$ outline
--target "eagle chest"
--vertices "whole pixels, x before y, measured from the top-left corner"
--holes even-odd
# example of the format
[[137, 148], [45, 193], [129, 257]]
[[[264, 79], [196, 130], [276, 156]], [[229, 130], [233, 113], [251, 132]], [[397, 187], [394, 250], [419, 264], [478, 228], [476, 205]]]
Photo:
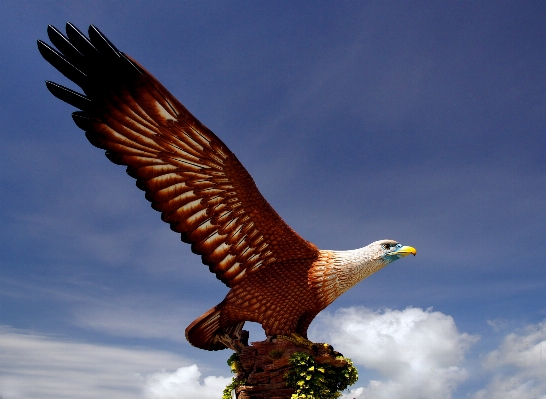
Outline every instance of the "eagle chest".
[[226, 305], [234, 306], [242, 312], [249, 312], [261, 319], [265, 314], [280, 313], [295, 317], [316, 308], [316, 295], [308, 280], [308, 272], [314, 261], [305, 258], [280, 262], [270, 265], [266, 268], [250, 276], [230, 291], [226, 298]]

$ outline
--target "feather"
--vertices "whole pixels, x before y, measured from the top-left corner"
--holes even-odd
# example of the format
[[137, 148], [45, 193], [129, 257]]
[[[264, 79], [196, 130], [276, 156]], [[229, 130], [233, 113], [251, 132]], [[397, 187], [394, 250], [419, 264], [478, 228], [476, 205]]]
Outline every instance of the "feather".
[[57, 84], [53, 82], [47, 81], [46, 86], [51, 93], [56, 97], [83, 111], [92, 110], [92, 104], [90, 100], [85, 96], [72, 90], [65, 87]]
[[87, 76], [75, 66], [71, 63], [60, 53], [42, 41], [38, 40], [38, 48], [42, 56], [54, 67], [66, 77], [78, 85], [83, 88], [87, 87]]

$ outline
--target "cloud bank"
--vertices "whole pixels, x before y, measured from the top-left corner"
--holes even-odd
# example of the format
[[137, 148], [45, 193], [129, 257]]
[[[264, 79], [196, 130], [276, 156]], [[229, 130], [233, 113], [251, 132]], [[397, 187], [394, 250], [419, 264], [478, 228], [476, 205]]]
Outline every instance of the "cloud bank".
[[[475, 335], [459, 332], [452, 317], [430, 309], [410, 308], [399, 310], [384, 309], [376, 311], [361, 307], [352, 307], [319, 317], [310, 335], [311, 340], [331, 343], [335, 348], [353, 359], [360, 372], [360, 380], [342, 399], [430, 399], [460, 397], [476, 399], [519, 399], [524, 397], [546, 399], [546, 334], [543, 323], [531, 325], [506, 335], [498, 348], [482, 356], [481, 367], [472, 369], [472, 378], [469, 365], [472, 359], [466, 359], [469, 348], [480, 339]], [[0, 326], [0, 394], [5, 399], [51, 399], [55, 398], [88, 399], [102, 397], [117, 399], [218, 399], [231, 378], [223, 376], [203, 376], [196, 364], [178, 355], [163, 351], [76, 342]], [[464, 391], [463, 384], [468, 378], [476, 388]]]
[[489, 353], [483, 361], [484, 370], [492, 372], [491, 380], [487, 386], [476, 393], [472, 398], [477, 399], [485, 399], [489, 398], [502, 399], [512, 399], [527, 398], [546, 399], [546, 334], [544, 334], [544, 323], [530, 325], [518, 333], [511, 333], [506, 336], [499, 348]]
[[353, 307], [339, 310], [334, 314], [322, 315], [312, 333], [312, 339], [329, 342], [339, 351], [350, 356], [357, 365], [369, 369], [377, 370], [384, 379], [370, 381], [367, 386], [353, 389], [345, 398], [407, 399], [414, 398], [432, 399], [443, 398], [451, 398], [456, 387], [468, 377], [468, 372], [463, 366], [465, 353], [479, 337], [458, 332], [453, 318], [440, 312], [434, 312], [430, 309], [408, 308], [402, 311], [386, 309], [375, 312], [369, 309]]
[[193, 399], [197, 398], [204, 399], [217, 399], [221, 397], [222, 392], [227, 385], [231, 382], [232, 378], [209, 376], [204, 378], [202, 385], [199, 380], [201, 375], [196, 364], [190, 366], [177, 369], [174, 373], [164, 372], [155, 373], [148, 376], [145, 391], [145, 397], [148, 399]]
[[185, 326], [189, 324], [195, 316], [191, 314], [190, 310], [196, 307], [195, 303], [188, 301], [176, 301], [165, 298], [160, 299], [142, 294], [138, 296], [129, 296], [99, 301], [94, 299], [92, 306], [85, 306], [75, 307], [70, 321], [76, 326], [86, 329], [100, 332], [119, 337], [135, 337], [149, 339], [162, 339], [180, 343], [185, 341]]
[[[0, 326], [0, 396], [5, 399], [94, 399], [98, 398], [125, 399], [214, 398], [218, 398], [229, 379], [222, 377], [206, 377], [202, 385], [198, 382], [200, 374], [196, 365], [181, 367], [179, 366], [191, 364], [186, 358], [164, 351], [120, 347], [67, 341], [58, 337], [45, 336]], [[156, 372], [164, 369], [177, 371], [171, 374], [165, 371]]]

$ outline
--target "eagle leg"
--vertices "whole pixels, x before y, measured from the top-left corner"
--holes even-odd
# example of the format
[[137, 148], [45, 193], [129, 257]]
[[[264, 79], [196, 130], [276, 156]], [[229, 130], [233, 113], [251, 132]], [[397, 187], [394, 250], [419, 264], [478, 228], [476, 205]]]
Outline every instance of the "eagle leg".
[[246, 330], [242, 330], [238, 333], [236, 333], [234, 337], [233, 337], [226, 333], [218, 334], [216, 337], [222, 344], [240, 354], [244, 347], [248, 346], [249, 332]]

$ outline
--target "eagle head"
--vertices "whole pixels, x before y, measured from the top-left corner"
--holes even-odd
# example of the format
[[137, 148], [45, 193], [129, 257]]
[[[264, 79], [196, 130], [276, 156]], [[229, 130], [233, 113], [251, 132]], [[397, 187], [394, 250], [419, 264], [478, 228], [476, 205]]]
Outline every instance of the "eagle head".
[[398, 259], [402, 258], [411, 254], [415, 256], [417, 252], [416, 249], [410, 246], [404, 246], [396, 241], [388, 239], [377, 241], [369, 245], [375, 256], [373, 257], [376, 259], [385, 261], [386, 263], [390, 263]]

